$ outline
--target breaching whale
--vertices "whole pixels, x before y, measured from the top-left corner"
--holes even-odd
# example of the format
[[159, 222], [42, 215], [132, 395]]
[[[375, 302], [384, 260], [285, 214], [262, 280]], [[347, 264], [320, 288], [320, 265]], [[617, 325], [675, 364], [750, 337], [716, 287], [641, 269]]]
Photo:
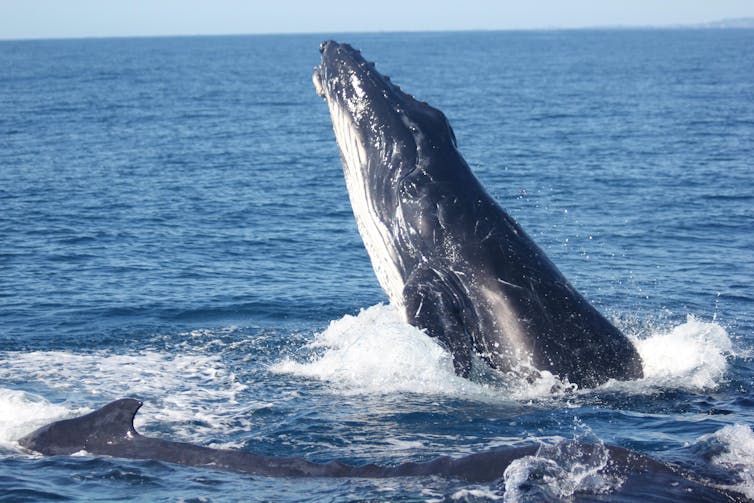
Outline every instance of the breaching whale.
[[327, 41], [320, 46], [321, 62], [312, 75], [315, 88], [328, 104], [354, 217], [377, 277], [390, 302], [399, 309], [406, 321], [438, 339], [452, 353], [456, 373], [467, 377], [476, 354], [494, 368], [504, 372], [548, 371], [583, 387], [593, 387], [612, 379], [625, 380], [643, 377], [642, 362], [633, 344], [580, 294], [517, 223], [488, 195], [457, 149], [454, 133], [443, 112], [403, 92], [350, 45]]
[[262, 476], [299, 478], [304, 477], [377, 478], [437, 476], [477, 483], [497, 481], [504, 478], [507, 468], [517, 460], [539, 460], [552, 469], [560, 463], [573, 464], [581, 470], [593, 465], [592, 477], [614, 480], [620, 489], [620, 496], [632, 500], [650, 495], [653, 500], [674, 501], [744, 501], [739, 495], [711, 486], [709, 481], [699, 480], [676, 467], [620, 447], [601, 444], [575, 442], [564, 446], [549, 446], [553, 452], [547, 453], [548, 446], [533, 444], [497, 448], [460, 457], [441, 457], [423, 462], [409, 462], [392, 466], [382, 466], [374, 464], [354, 465], [337, 462], [316, 463], [299, 457], [281, 457], [260, 455], [240, 450], [219, 449], [143, 436], [134, 429], [133, 420], [143, 402], [133, 399], [126, 398], [114, 401], [95, 411], [79, 417], [57, 421], [44, 426], [20, 439], [19, 444], [32, 451], [51, 456], [70, 455], [75, 453], [131, 459], [154, 460], [188, 466]]

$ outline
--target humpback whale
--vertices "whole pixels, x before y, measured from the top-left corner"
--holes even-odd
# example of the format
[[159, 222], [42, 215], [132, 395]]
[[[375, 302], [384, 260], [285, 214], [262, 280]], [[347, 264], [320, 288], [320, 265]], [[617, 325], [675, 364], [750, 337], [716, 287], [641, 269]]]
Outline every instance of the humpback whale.
[[350, 465], [337, 462], [317, 463], [301, 458], [266, 456], [240, 450], [215, 449], [191, 444], [142, 436], [134, 429], [133, 420], [143, 402], [129, 398], [124, 398], [110, 403], [91, 413], [75, 418], [57, 421], [42, 427], [19, 440], [20, 444], [27, 449], [47, 455], [69, 455], [83, 451], [91, 454], [133, 459], [151, 459], [189, 466], [203, 467], [263, 476], [383, 478], [405, 476], [442, 475], [472, 481], [485, 481], [500, 478], [512, 460], [536, 453], [538, 447], [534, 445], [495, 450], [455, 459], [444, 457], [422, 463], [406, 463], [398, 466]]
[[582, 387], [595, 387], [610, 379], [625, 380], [643, 377], [642, 362], [633, 344], [574, 288], [528, 234], [486, 192], [457, 149], [455, 134], [443, 112], [402, 91], [351, 46], [326, 40], [320, 47], [321, 63], [312, 74], [315, 88], [328, 105], [355, 220], [380, 285], [407, 322], [440, 341], [452, 355], [456, 373], [468, 377], [474, 360], [480, 359], [496, 370], [530, 376], [537, 371], [547, 371]]
[[[496, 481], [506, 478], [506, 469], [517, 460], [538, 460], [551, 468], [571, 464], [582, 470], [594, 466], [592, 476], [618, 481], [621, 498], [648, 497], [657, 501], [745, 501], [738, 495], [710, 485], [709, 481], [699, 480], [675, 466], [658, 461], [637, 452], [610, 445], [576, 442], [562, 446], [546, 446], [535, 444], [501, 447], [460, 457], [439, 457], [425, 462], [408, 462], [392, 466], [383, 466], [374, 464], [352, 465], [335, 461], [316, 463], [300, 457], [283, 457], [259, 455], [248, 451], [210, 448], [197, 445], [143, 436], [134, 429], [133, 420], [143, 402], [125, 397], [112, 402], [93, 412], [74, 418], [57, 421], [44, 426], [20, 439], [19, 444], [32, 451], [51, 456], [64, 456], [82, 452], [91, 455], [131, 459], [154, 460], [187, 466], [234, 472], [258, 476], [300, 478], [305, 477], [376, 478], [437, 476], [475, 483]], [[535, 477], [543, 477], [544, 473], [536, 472]]]

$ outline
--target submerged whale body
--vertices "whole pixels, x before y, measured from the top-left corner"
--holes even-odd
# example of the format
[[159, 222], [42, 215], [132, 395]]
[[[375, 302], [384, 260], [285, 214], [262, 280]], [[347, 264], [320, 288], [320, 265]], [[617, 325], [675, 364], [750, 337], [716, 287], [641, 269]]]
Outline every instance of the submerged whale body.
[[536, 453], [537, 447], [533, 445], [485, 452], [457, 459], [440, 458], [424, 463], [407, 463], [396, 466], [380, 466], [372, 464], [356, 466], [337, 462], [315, 463], [302, 458], [266, 456], [239, 450], [218, 449], [142, 436], [134, 429], [133, 420], [143, 402], [126, 398], [109, 403], [98, 410], [80, 417], [54, 422], [42, 427], [19, 440], [23, 447], [47, 455], [68, 455], [84, 451], [90, 454], [135, 459], [151, 459], [189, 466], [202, 467], [264, 476], [381, 478], [405, 476], [442, 475], [473, 481], [484, 481], [498, 479], [513, 459]]
[[642, 377], [642, 362], [633, 344], [578, 293], [519, 225], [487, 194], [457, 149], [455, 135], [443, 113], [403, 92], [349, 45], [326, 40], [321, 46], [321, 62], [312, 75], [315, 87], [328, 104], [344, 170], [346, 184], [357, 225], [380, 284], [406, 321], [438, 339], [452, 354], [457, 374], [468, 376], [475, 354], [499, 371], [529, 374], [533, 369], [550, 372], [584, 388], [599, 385], [610, 379], [626, 380]]
[[[436, 476], [472, 482], [491, 482], [507, 477], [506, 469], [518, 460], [539, 459], [552, 468], [564, 460], [541, 457], [543, 446], [533, 444], [513, 447], [502, 447], [457, 458], [443, 457], [424, 462], [410, 462], [392, 466], [382, 466], [374, 464], [352, 465], [337, 462], [317, 463], [298, 457], [281, 457], [258, 455], [247, 451], [219, 449], [143, 436], [134, 429], [133, 420], [142, 403], [138, 400], [125, 398], [110, 403], [98, 410], [79, 417], [54, 422], [40, 428], [19, 440], [21, 446], [45, 455], [70, 455], [76, 453], [132, 459], [154, 460], [182, 465], [270, 477], [311, 477], [378, 478]], [[597, 460], [592, 476], [616, 481], [620, 497], [631, 498], [651, 496], [652, 501], [744, 501], [739, 495], [711, 487], [703, 481], [696, 481], [686, 476], [677, 468], [624, 448], [599, 444], [575, 443], [566, 447], [566, 464], [571, 463], [583, 469]], [[523, 486], [537, 484], [535, 478]], [[510, 489], [506, 480], [505, 490]]]

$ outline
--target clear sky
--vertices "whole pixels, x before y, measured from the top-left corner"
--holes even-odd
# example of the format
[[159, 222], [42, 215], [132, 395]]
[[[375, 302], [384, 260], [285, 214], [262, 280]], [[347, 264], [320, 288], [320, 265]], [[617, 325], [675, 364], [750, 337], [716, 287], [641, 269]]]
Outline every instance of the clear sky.
[[444, 2], [440, 0], [141, 0], [0, 0], [0, 39], [130, 36], [276, 33], [330, 33], [334, 32], [553, 28], [566, 28], [621, 25], [631, 26], [693, 24], [729, 18], [754, 17], [754, 0], [456, 0]]

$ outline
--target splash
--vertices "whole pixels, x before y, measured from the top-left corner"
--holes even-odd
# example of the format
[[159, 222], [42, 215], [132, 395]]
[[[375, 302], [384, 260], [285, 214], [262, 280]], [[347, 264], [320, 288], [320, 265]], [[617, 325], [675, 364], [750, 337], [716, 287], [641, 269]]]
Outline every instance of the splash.
[[[548, 372], [540, 372], [538, 378], [530, 379], [531, 373], [519, 368], [517, 373], [502, 374], [491, 370], [480, 362], [470, 380], [455, 376], [451, 356], [437, 341], [418, 329], [405, 323], [393, 306], [380, 304], [363, 310], [356, 316], [347, 315], [334, 321], [303, 350], [304, 358], [282, 360], [271, 367], [272, 372], [290, 374], [329, 382], [338, 392], [374, 394], [404, 392], [447, 395], [486, 401], [553, 399], [594, 392], [580, 389]], [[643, 359], [645, 377], [641, 380], [625, 382], [610, 381], [596, 391], [620, 391], [634, 394], [651, 393], [661, 388], [701, 390], [716, 387], [722, 382], [728, 367], [728, 359], [733, 353], [731, 339], [719, 324], [703, 322], [690, 316], [687, 321], [668, 332], [650, 331], [649, 335], [631, 337]]]
[[504, 501], [509, 502], [542, 500], [549, 501], [569, 499], [576, 493], [605, 494], [618, 490], [625, 480], [609, 472], [610, 454], [603, 441], [596, 436], [586, 425], [577, 420], [574, 424], [575, 432], [574, 438], [569, 440], [561, 439], [553, 444], [543, 444], [535, 455], [523, 457], [513, 461], [505, 471], [503, 478], [504, 488]]
[[312, 353], [306, 362], [298, 362], [288, 358], [272, 366], [270, 371], [296, 375], [328, 381], [334, 384], [344, 393], [377, 393], [408, 392], [432, 394], [452, 394], [468, 392], [485, 393], [487, 389], [455, 375], [451, 356], [431, 338], [419, 330], [403, 322], [394, 307], [380, 304], [361, 311], [356, 317], [348, 315], [334, 321], [307, 346]]
[[602, 387], [606, 389], [618, 389], [635, 393], [652, 392], [658, 388], [679, 389], [694, 391], [717, 388], [724, 380], [728, 365], [729, 358], [736, 355], [730, 337], [723, 327], [713, 322], [703, 322], [692, 316], [688, 316], [687, 321], [667, 331], [652, 330], [648, 336], [633, 336], [632, 339], [643, 361], [644, 378], [638, 381], [622, 382], [611, 381]]
[[0, 449], [15, 450], [19, 447], [15, 442], [23, 436], [47, 423], [75, 415], [83, 414], [91, 410], [86, 408], [73, 410], [61, 405], [51, 403], [41, 397], [23, 391], [0, 388]]

